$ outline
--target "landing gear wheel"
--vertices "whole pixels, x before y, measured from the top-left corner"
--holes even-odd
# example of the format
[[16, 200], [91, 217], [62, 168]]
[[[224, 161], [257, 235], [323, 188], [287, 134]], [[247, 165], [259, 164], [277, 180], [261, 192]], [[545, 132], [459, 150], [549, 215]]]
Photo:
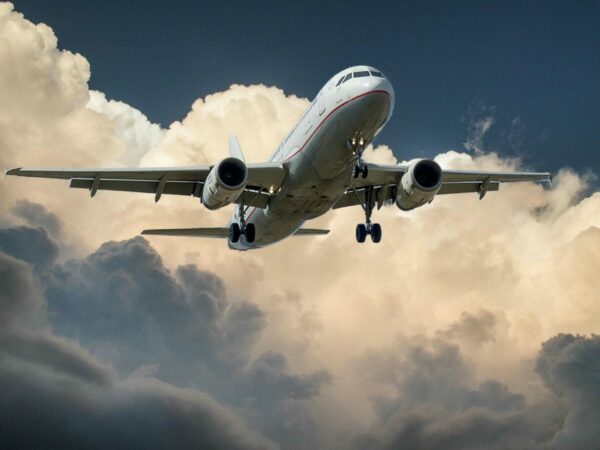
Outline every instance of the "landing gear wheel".
[[376, 223], [372, 224], [370, 232], [372, 241], [375, 243], [379, 243], [381, 240], [382, 234], [382, 230], [380, 224]]
[[232, 243], [236, 243], [239, 241], [241, 233], [240, 227], [238, 223], [232, 223], [229, 228], [229, 238]]
[[353, 174], [353, 178], [358, 178], [360, 174], [363, 179], [367, 178], [368, 174], [368, 166], [364, 165], [358, 165], [354, 167]]
[[253, 243], [255, 239], [255, 225], [251, 223], [250, 223], [246, 225], [246, 226], [244, 234], [247, 243]]
[[363, 224], [358, 224], [356, 227], [356, 238], [357, 242], [362, 243], [364, 243], [366, 239], [367, 233], [367, 229], [365, 225]]

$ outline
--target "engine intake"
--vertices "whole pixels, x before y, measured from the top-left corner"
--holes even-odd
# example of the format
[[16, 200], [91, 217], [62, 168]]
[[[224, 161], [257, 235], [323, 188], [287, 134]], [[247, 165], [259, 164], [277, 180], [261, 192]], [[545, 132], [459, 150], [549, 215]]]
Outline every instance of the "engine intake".
[[407, 171], [402, 177], [398, 186], [396, 200], [397, 206], [401, 209], [407, 211], [423, 205], [433, 200], [440, 188], [442, 183], [442, 170], [438, 164], [432, 160], [424, 159], [410, 165]]
[[202, 202], [207, 209], [214, 210], [223, 207], [235, 201], [245, 188], [247, 182], [248, 174], [247, 167], [244, 162], [237, 158], [231, 157], [223, 160], [211, 169], [206, 179], [202, 193]]

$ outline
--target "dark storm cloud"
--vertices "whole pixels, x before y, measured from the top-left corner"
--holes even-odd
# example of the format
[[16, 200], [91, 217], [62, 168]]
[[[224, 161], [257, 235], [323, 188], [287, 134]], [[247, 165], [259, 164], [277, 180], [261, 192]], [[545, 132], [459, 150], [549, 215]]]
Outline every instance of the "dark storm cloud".
[[[21, 226], [0, 230], [3, 247], [21, 260], [0, 252], [0, 272], [3, 288], [0, 292], [0, 321], [5, 327], [0, 334], [0, 380], [12, 385], [11, 395], [0, 408], [6, 418], [16, 398], [23, 398], [11, 421], [5, 423], [3, 443], [14, 447], [25, 435], [19, 423], [40, 431], [28, 441], [35, 447], [49, 438], [44, 432], [48, 427], [57, 429], [48, 445], [67, 448], [70, 438], [76, 447], [112, 446], [116, 443], [159, 442], [167, 446], [201, 445], [206, 448], [265, 448], [267, 444], [244, 428], [217, 400], [235, 408], [250, 424], [289, 446], [294, 442], [314, 443], [316, 424], [304, 402], [316, 396], [331, 377], [325, 372], [293, 373], [283, 353], [269, 352], [252, 359], [250, 351], [267, 323], [263, 312], [254, 304], [242, 299], [230, 299], [220, 278], [193, 265], [180, 266], [173, 272], [165, 267], [160, 257], [145, 239], [140, 237], [120, 242], [107, 242], [85, 257], [61, 263], [56, 261], [58, 247], [45, 229]], [[128, 423], [157, 422], [159, 430], [147, 442], [143, 436], [126, 430], [107, 416], [115, 416]], [[38, 257], [33, 260], [25, 250], [33, 235], [37, 238]], [[73, 412], [57, 424], [56, 414], [61, 405]], [[181, 440], [171, 431], [174, 426], [181, 428]], [[152, 373], [153, 379], [139, 379], [142, 373]], [[211, 400], [196, 388], [209, 392], [216, 400]], [[68, 386], [68, 399], [59, 386]], [[36, 411], [35, 402], [43, 402], [44, 406]], [[30, 325], [32, 318], [37, 318], [36, 327]], [[172, 384], [194, 388], [178, 389]]]
[[49, 235], [47, 230], [42, 227], [36, 227], [20, 226], [18, 227], [0, 229], [0, 250], [14, 257], [30, 263], [37, 267], [42, 267], [50, 265], [58, 255], [59, 251], [58, 245]]
[[29, 226], [41, 226], [47, 229], [50, 234], [56, 237], [60, 234], [62, 227], [62, 223], [56, 215], [51, 213], [42, 205], [31, 202], [25, 199], [22, 199], [17, 201], [11, 211], [15, 215], [26, 221]]
[[[356, 438], [354, 448], [458, 449], [501, 448], [522, 449], [547, 448], [547, 440], [551, 438], [554, 432], [551, 424], [561, 417], [562, 411], [557, 409], [557, 403], [552, 402], [549, 409], [527, 406], [525, 396], [511, 391], [507, 386], [493, 379], [476, 382], [472, 366], [462, 357], [458, 346], [439, 338], [431, 339], [421, 338], [416, 342], [397, 349], [393, 352], [368, 358], [372, 368], [383, 383], [385, 379], [398, 392], [393, 399], [374, 398], [374, 403], [379, 414], [378, 425], [372, 433]], [[463, 316], [456, 326], [469, 323], [472, 317]], [[381, 364], [388, 365], [381, 373]]]
[[600, 432], [597, 425], [600, 421], [600, 384], [597, 377], [600, 372], [600, 336], [587, 337], [568, 335], [558, 335], [545, 342], [537, 358], [536, 370], [553, 395], [526, 402], [524, 395], [512, 392], [504, 385], [493, 379], [475, 384], [473, 369], [462, 357], [457, 346], [437, 339], [431, 340], [423, 339], [417, 344], [412, 345], [399, 357], [388, 354], [369, 359], [375, 372], [381, 369], [375, 366], [386, 357], [395, 359], [391, 366], [397, 371], [391, 376], [386, 368], [387, 379], [397, 390], [396, 399], [391, 400], [374, 399], [380, 413], [377, 427], [374, 431], [355, 440], [355, 448], [458, 449], [490, 448], [495, 449], [591, 449], [600, 442]]
[[494, 340], [494, 334], [496, 330], [497, 320], [496, 316], [489, 311], [483, 309], [473, 313], [466, 311], [462, 313], [459, 321], [454, 323], [439, 335], [446, 338], [464, 340], [475, 343], [482, 343]]
[[54, 268], [54, 276], [48, 282], [46, 291], [53, 322], [67, 336], [77, 339], [114, 361], [120, 369], [127, 371], [141, 365], [159, 365], [159, 374], [170, 379], [186, 383], [189, 373], [201, 369], [216, 377], [248, 361], [247, 350], [255, 341], [265, 325], [264, 314], [254, 305], [244, 301], [230, 302], [221, 279], [192, 265], [181, 266], [173, 273], [165, 267], [158, 253], [141, 236], [122, 242], [107, 242], [85, 258], [70, 261], [63, 266]]
[[226, 409], [200, 391], [180, 389], [154, 379], [134, 377], [119, 381], [111, 366], [101, 363], [82, 347], [67, 339], [55, 336], [45, 322], [45, 305], [31, 268], [23, 262], [0, 252], [0, 278], [2, 285], [0, 292], [0, 392], [0, 443], [3, 448], [188, 448], [240, 449], [251, 448], [275, 448], [267, 440], [250, 431]]
[[600, 336], [594, 335], [589, 338], [567, 334], [560, 334], [544, 343], [538, 357], [536, 368], [550, 390], [562, 401], [567, 403], [568, 409], [563, 426], [553, 440], [557, 448], [566, 449], [575, 449], [596, 448], [600, 442], [600, 376]]
[[44, 367], [39, 368], [15, 367], [2, 363], [0, 367], [0, 388], [4, 394], [0, 397], [0, 439], [3, 448], [44, 448], [48, 449], [115, 448], [146, 448], [265, 449], [277, 447], [245, 428], [231, 413], [199, 391], [179, 389], [156, 380], [146, 379], [131, 379], [106, 386], [91, 385], [82, 380], [66, 378], [59, 374], [46, 371]]
[[230, 299], [221, 278], [194, 265], [182, 265], [172, 272], [165, 267], [160, 257], [145, 239], [138, 237], [126, 241], [105, 243], [85, 258], [74, 260], [53, 269], [53, 276], [48, 277], [46, 290], [52, 322], [60, 332], [83, 343], [97, 355], [110, 361], [124, 374], [140, 367], [151, 367], [155, 376], [181, 386], [193, 386], [209, 391], [217, 398], [242, 410], [250, 422], [282, 440], [299, 427], [308, 434], [314, 433], [316, 427], [302, 401], [315, 397], [329, 380], [329, 375], [323, 371], [296, 374], [289, 368], [285, 354], [269, 352], [252, 361], [250, 351], [266, 325], [265, 314], [254, 304], [242, 299]]
[[20, 327], [25, 323], [38, 322], [43, 320], [43, 313], [44, 301], [35, 283], [32, 271], [28, 265], [0, 251], [0, 280], [1, 284], [0, 293], [0, 326], [2, 330], [12, 329]]

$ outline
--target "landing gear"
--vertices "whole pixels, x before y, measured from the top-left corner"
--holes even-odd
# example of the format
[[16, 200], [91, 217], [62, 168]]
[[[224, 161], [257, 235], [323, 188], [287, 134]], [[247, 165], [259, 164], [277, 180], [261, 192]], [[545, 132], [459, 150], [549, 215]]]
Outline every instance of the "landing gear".
[[232, 243], [236, 243], [239, 241], [241, 233], [241, 229], [238, 223], [231, 223], [229, 229], [229, 238]]
[[367, 233], [367, 229], [365, 224], [358, 224], [356, 227], [356, 238], [357, 242], [362, 243], [364, 243], [366, 239]]
[[378, 243], [381, 241], [382, 231], [380, 224], [371, 222], [371, 217], [375, 200], [372, 187], [365, 188], [365, 201], [361, 205], [365, 213], [365, 224], [358, 224], [356, 228], [356, 240], [360, 243], [364, 243], [367, 235], [370, 235], [373, 242]]
[[348, 146], [353, 152], [356, 157], [356, 164], [353, 170], [353, 178], [358, 178], [359, 174], [363, 179], [367, 178], [368, 174], [368, 167], [363, 163], [362, 159], [362, 155], [364, 150], [365, 143], [363, 137], [355, 137], [348, 141]]
[[255, 239], [255, 225], [251, 223], [246, 225], [244, 232], [245, 237], [247, 242], [249, 243], [253, 243]]
[[232, 243], [237, 243], [242, 235], [244, 236], [247, 243], [253, 243], [255, 239], [256, 233], [255, 225], [251, 223], [246, 223], [245, 216], [245, 209], [242, 203], [240, 203], [239, 208], [239, 217], [240, 225], [236, 222], [230, 224], [229, 231], [229, 238]]

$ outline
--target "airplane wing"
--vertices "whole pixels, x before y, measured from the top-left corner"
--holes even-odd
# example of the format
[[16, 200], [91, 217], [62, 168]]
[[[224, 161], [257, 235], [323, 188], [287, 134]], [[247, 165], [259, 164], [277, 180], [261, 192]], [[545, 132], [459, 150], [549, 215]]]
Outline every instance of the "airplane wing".
[[[481, 197], [490, 191], [498, 191], [501, 183], [530, 181], [539, 182], [551, 182], [551, 175], [547, 173], [521, 172], [499, 172], [477, 171], [443, 170], [442, 179], [442, 185], [437, 195], [465, 193], [478, 193]], [[367, 179], [359, 178], [353, 179], [351, 185], [334, 206], [334, 209], [363, 204], [365, 199], [365, 194], [368, 188], [373, 188], [377, 208], [381, 207], [384, 202], [394, 200], [396, 195], [396, 188], [402, 177], [409, 167], [404, 165], [381, 165], [368, 163], [368, 175]]]
[[[191, 167], [151, 168], [82, 169], [75, 170], [69, 169], [30, 169], [20, 168], [9, 170], [6, 175], [29, 177], [63, 179], [70, 180], [70, 187], [88, 189], [93, 197], [98, 190], [107, 190], [131, 192], [151, 193], [155, 194], [155, 201], [159, 200], [163, 194], [183, 195], [200, 197], [206, 179], [212, 167], [208, 166], [195, 166]], [[237, 204], [243, 200], [246, 206], [254, 206], [260, 208], [265, 208], [272, 192], [277, 190], [286, 176], [286, 170], [280, 163], [261, 163], [257, 164], [248, 164], [248, 183], [245, 190], [236, 201]]]

